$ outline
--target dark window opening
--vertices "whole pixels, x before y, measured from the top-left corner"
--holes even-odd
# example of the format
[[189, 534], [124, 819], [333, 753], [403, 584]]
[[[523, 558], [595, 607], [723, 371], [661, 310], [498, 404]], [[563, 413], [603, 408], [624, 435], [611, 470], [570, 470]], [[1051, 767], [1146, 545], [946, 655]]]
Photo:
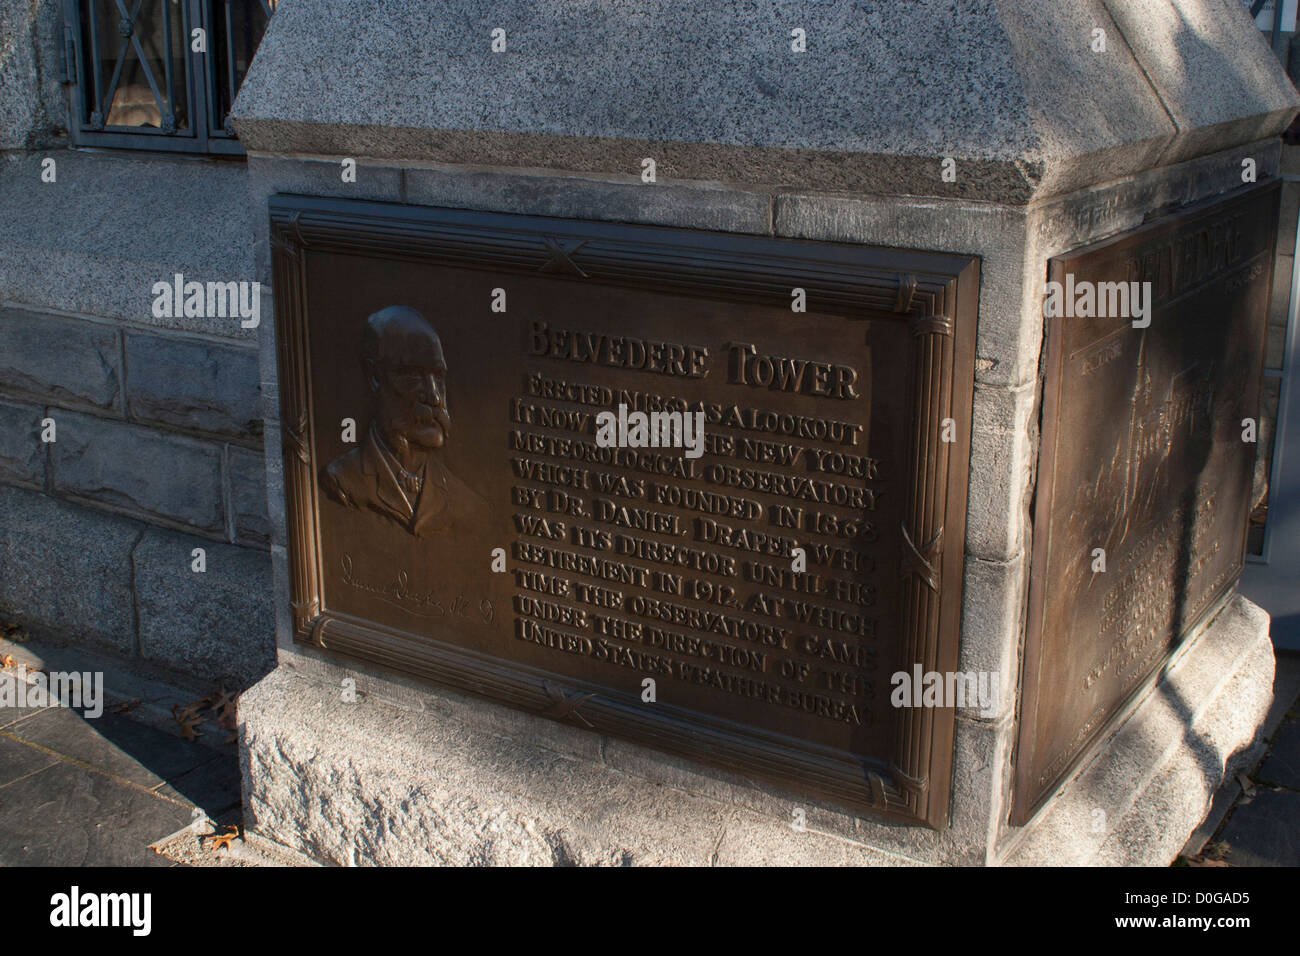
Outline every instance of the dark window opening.
[[74, 142], [81, 145], [202, 153], [243, 153], [227, 117], [278, 0], [65, 0], [65, 53], [73, 96], [70, 126]]

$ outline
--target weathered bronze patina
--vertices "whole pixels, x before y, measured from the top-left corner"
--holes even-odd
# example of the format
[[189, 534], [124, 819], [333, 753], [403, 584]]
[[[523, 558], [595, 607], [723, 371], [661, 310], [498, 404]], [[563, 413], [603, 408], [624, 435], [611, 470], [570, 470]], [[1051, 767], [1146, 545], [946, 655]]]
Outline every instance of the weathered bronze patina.
[[[1277, 187], [1267, 186], [1173, 216], [1050, 262], [1049, 279], [1060, 284], [1073, 311], [1095, 314], [1049, 317], [1039, 481], [1036, 495], [1034, 548], [1013, 823], [1025, 822], [1161, 671], [1186, 636], [1221, 607], [1241, 572], [1255, 448], [1254, 444], [1277, 211]], [[1147, 327], [1115, 308], [1124, 289], [1100, 284], [1149, 282], [1153, 303]], [[1079, 298], [1092, 290], [1091, 306]]]
[[[952, 753], [953, 710], [890, 706], [891, 673], [955, 669], [960, 606], [978, 263], [970, 258], [665, 229], [276, 196], [271, 205], [294, 623], [298, 639], [471, 691], [584, 728], [621, 736], [847, 805], [939, 827], [946, 824]], [[662, 432], [664, 413], [700, 416], [704, 435], [694, 451], [671, 444], [696, 432]], [[626, 424], [627, 447], [605, 447], [597, 426], [604, 411]], [[637, 434], [638, 412], [649, 416], [650, 435]]]

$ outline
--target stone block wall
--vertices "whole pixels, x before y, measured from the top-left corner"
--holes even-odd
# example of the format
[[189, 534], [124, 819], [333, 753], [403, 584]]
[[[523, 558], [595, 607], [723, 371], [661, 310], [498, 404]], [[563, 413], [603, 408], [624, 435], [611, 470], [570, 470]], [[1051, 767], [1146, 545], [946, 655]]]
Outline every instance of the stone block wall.
[[[159, 317], [151, 309], [153, 284], [183, 274], [188, 281], [252, 281], [244, 164], [124, 152], [67, 150], [67, 92], [62, 86], [62, 24], [58, 0], [0, 0], [0, 372], [0, 621], [16, 622], [46, 640], [91, 646], [235, 687], [250, 685], [275, 665], [260, 368], [254, 332], [227, 318]], [[203, 548], [204, 571], [194, 571], [195, 548]], [[46, 160], [54, 160], [55, 178], [42, 178]]]
[[[256, 349], [247, 344], [186, 333], [143, 330], [115, 321], [52, 314], [11, 306], [0, 313], [0, 614], [56, 639], [86, 641], [215, 680], [248, 684], [273, 665], [269, 547]], [[195, 548], [204, 548], [205, 571], [193, 571]]]

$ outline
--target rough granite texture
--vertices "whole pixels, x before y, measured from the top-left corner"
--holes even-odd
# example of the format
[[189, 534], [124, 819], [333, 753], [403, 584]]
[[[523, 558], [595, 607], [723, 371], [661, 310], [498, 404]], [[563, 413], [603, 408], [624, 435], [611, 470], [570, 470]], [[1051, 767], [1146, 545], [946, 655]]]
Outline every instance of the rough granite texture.
[[[748, 864], [911, 865], [927, 862], [980, 863], [945, 834], [919, 828], [891, 827], [769, 791], [683, 761], [669, 761], [638, 746], [531, 719], [494, 705], [440, 692], [420, 694], [403, 685], [292, 654], [239, 701], [246, 825], [324, 863], [369, 865]], [[1188, 648], [1168, 675], [1046, 813], [1032, 823], [1005, 862], [1168, 864], [1201, 817], [1232, 756], [1248, 748], [1270, 698], [1273, 668], [1267, 615], [1239, 596]], [[972, 770], [985, 774], [1008, 763], [1005, 751], [985, 749], [955, 768], [954, 828], [969, 796]], [[806, 808], [807, 830], [791, 827], [795, 807]], [[343, 679], [356, 680], [356, 700], [345, 700]], [[1169, 789], [1173, 785], [1183, 802], [1170, 817]], [[1175, 711], [1179, 702], [1191, 710], [1190, 730]], [[1106, 812], [1104, 830], [1093, 832], [1098, 805]]]
[[[810, 823], [811, 833], [794, 833], [787, 819], [773, 824], [747, 808], [600, 766], [597, 750], [589, 748], [585, 759], [481, 726], [470, 727], [452, 715], [391, 705], [367, 696], [346, 704], [339, 683], [317, 683], [282, 666], [241, 697], [241, 751], [244, 767], [246, 825], [322, 861], [340, 864], [553, 865], [713, 864], [750, 861], [773, 848], [756, 846], [747, 835], [755, 826], [817, 845], [828, 838]], [[897, 862], [894, 856], [831, 836], [838, 858], [863, 866]]]
[[0, 486], [0, 614], [66, 639], [86, 641], [128, 654], [135, 653], [136, 635], [132, 594], [131, 553], [143, 530], [138, 523], [55, 500], [38, 492]]
[[49, 145], [62, 139], [66, 129], [66, 117], [62, 91], [59, 85], [61, 21], [57, 0], [0, 0], [0, 149], [17, 149]]
[[[470, 0], [289, 0], [277, 10], [231, 115], [242, 142], [252, 151], [416, 160], [640, 175], [642, 158], [655, 158], [660, 178], [726, 181], [883, 195], [947, 196], [1021, 204], [1222, 148], [1229, 141], [1268, 136], [1284, 128], [1300, 102], [1248, 15], [1221, 0], [1070, 0], [933, 0], [915, 4], [884, 0], [813, 0], [796, 8], [771, 0], [716, 10], [685, 0], [623, 0], [542, 5], [512, 0], [485, 7]], [[1164, 68], [1171, 48], [1188, 57], [1197, 69]], [[942, 181], [942, 157], [958, 162], [956, 182]], [[795, 27], [807, 33], [806, 53], [790, 49]], [[492, 53], [491, 32], [505, 29], [506, 51]], [[1105, 53], [1091, 48], [1096, 28], [1107, 30]], [[1151, 27], [1136, 22], [1152, 8]]]
[[1163, 680], [1101, 750], [1043, 811], [1030, 821], [1008, 849], [1005, 862], [1014, 865], [1168, 865], [1207, 814], [1216, 790], [1227, 777], [1249, 765], [1254, 740], [1272, 701], [1274, 651], [1269, 636], [1269, 616], [1260, 608], [1237, 594], [1188, 650], [1173, 663]]
[[[170, 531], [149, 529], [132, 555], [139, 620], [141, 654], [145, 658], [178, 667], [188, 673], [217, 680], [227, 679], [241, 687], [250, 684], [274, 667], [273, 624], [270, 596], [270, 562], [267, 553], [204, 541]], [[205, 550], [205, 571], [194, 572], [192, 551], [198, 546]]]
[[[154, 317], [152, 285], [182, 273], [188, 281], [254, 281], [247, 202], [246, 171], [240, 163], [155, 156], [63, 150], [47, 153], [12, 153], [0, 158], [0, 205], [6, 227], [0, 231], [0, 300], [157, 326], [252, 340], [257, 331], [241, 328], [239, 318]], [[47, 155], [56, 159], [57, 182], [42, 183], [40, 160]]]

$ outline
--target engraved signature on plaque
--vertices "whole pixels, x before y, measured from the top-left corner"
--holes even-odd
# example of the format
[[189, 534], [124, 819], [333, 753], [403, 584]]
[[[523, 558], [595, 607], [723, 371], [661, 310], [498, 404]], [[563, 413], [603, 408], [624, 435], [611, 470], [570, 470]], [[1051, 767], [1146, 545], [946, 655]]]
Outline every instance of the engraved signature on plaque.
[[361, 445], [330, 462], [321, 474], [321, 487], [334, 499], [350, 508], [369, 509], [421, 538], [450, 530], [458, 523], [472, 525], [481, 520], [488, 505], [445, 466], [440, 457], [451, 433], [446, 398], [447, 367], [439, 336], [422, 314], [407, 306], [392, 306], [371, 315], [366, 321], [361, 344], [361, 366], [375, 402], [375, 413]]
[[[344, 553], [340, 559], [341, 575], [340, 580], [347, 586], [372, 594], [385, 603], [422, 617], [439, 618], [451, 616], [466, 617], [472, 605], [462, 592], [447, 598], [431, 588], [422, 589], [412, 582], [410, 574], [405, 570], [399, 570], [393, 578], [373, 581], [364, 579], [355, 567], [355, 562], [351, 555]], [[484, 623], [491, 623], [495, 612], [491, 598], [484, 597], [478, 601], [478, 612]]]

